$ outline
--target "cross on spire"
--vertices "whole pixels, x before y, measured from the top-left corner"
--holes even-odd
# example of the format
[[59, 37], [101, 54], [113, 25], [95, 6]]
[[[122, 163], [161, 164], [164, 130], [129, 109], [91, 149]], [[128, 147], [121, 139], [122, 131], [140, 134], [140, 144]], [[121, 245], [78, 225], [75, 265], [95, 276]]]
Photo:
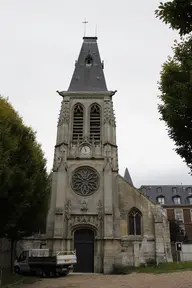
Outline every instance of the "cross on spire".
[[86, 22], [86, 18], [82, 23], [84, 24], [84, 38], [86, 35], [86, 26], [88, 22], [87, 20]]

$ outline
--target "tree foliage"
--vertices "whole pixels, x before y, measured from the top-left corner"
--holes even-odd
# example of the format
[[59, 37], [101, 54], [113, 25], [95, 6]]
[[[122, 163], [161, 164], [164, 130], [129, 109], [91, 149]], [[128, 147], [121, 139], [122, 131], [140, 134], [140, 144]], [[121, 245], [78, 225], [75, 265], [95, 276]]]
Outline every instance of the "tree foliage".
[[189, 167], [192, 172], [192, 40], [190, 37], [187, 42], [183, 40], [179, 43], [175, 42], [175, 44], [173, 48], [174, 56], [169, 58], [164, 64], [161, 74], [161, 78], [159, 88], [161, 92], [160, 98], [162, 102], [158, 107], [161, 115], [161, 119], [165, 121], [168, 129], [168, 133], [170, 137], [175, 143], [176, 147], [176, 151], [185, 161]]
[[[181, 38], [179, 42], [175, 41], [173, 48], [173, 57], [169, 57], [167, 61], [163, 64], [159, 88], [161, 92], [160, 98], [162, 102], [158, 107], [161, 116], [161, 120], [165, 121], [168, 129], [168, 133], [171, 139], [175, 142], [176, 148], [176, 152], [182, 157], [189, 167], [192, 173], [192, 96], [192, 36], [190, 35], [186, 38]], [[178, 30], [181, 36], [189, 34], [192, 30], [192, 0], [173, 0], [164, 3], [160, 2], [159, 8], [155, 11], [157, 17], [158, 17], [172, 28]]]
[[180, 35], [182, 36], [188, 34], [192, 31], [192, 1], [190, 0], [172, 0], [174, 1], [169, 1], [164, 3], [160, 1], [160, 4], [158, 8], [155, 12], [157, 17], [161, 19], [164, 23], [169, 24], [172, 29], [178, 30]]
[[184, 235], [183, 231], [180, 226], [178, 221], [174, 220], [172, 220], [169, 222], [170, 228], [170, 238], [171, 242], [179, 242], [184, 240]]
[[50, 189], [49, 180], [46, 169], [46, 161], [40, 146], [36, 141], [36, 136], [33, 130], [29, 127], [25, 126], [22, 120], [7, 99], [0, 96], [0, 236], [4, 236], [15, 240], [23, 236], [28, 236], [42, 228], [42, 224], [47, 214], [49, 194]]

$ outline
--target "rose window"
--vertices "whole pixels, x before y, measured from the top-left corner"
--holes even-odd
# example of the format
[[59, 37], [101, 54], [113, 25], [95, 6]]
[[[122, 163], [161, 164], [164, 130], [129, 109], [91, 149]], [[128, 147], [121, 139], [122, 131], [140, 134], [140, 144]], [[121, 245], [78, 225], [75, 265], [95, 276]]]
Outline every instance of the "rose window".
[[73, 172], [71, 186], [72, 184], [72, 188], [75, 193], [82, 196], [88, 196], [96, 192], [99, 186], [99, 176], [96, 170], [90, 167], [79, 167]]

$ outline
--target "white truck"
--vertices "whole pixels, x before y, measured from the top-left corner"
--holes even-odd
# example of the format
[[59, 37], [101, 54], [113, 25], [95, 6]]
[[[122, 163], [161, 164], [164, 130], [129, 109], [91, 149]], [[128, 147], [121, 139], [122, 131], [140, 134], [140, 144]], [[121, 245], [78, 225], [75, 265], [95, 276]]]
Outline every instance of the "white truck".
[[77, 263], [77, 260], [75, 251], [60, 251], [55, 253], [55, 255], [51, 255], [50, 250], [48, 249], [29, 249], [31, 250], [26, 250], [21, 253], [19, 257], [15, 260], [14, 265], [14, 269], [15, 273], [22, 274], [27, 273], [31, 273], [35, 274], [40, 275], [43, 277], [49, 277], [59, 275], [67, 275], [72, 267]]

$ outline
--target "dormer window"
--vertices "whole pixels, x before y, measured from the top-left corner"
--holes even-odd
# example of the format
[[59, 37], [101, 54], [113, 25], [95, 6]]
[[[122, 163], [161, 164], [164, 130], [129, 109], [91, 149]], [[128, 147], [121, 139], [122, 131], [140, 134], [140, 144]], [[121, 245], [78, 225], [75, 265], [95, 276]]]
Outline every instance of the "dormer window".
[[162, 188], [161, 187], [157, 187], [156, 191], [157, 191], [158, 194], [161, 194], [162, 192]]
[[188, 200], [189, 204], [192, 204], [192, 196], [188, 197]]
[[92, 65], [93, 64], [93, 60], [91, 56], [89, 55], [88, 55], [85, 60], [86, 66], [86, 67], [90, 68]]
[[177, 196], [173, 197], [173, 202], [175, 205], [180, 204], [181, 204], [181, 200], [180, 196]]
[[187, 190], [189, 196], [192, 196], [192, 188], [190, 187], [188, 187]]
[[161, 204], [162, 205], [166, 204], [165, 203], [165, 197], [164, 196], [160, 196], [155, 199], [157, 199], [157, 203]]
[[173, 195], [177, 195], [177, 188], [175, 187], [172, 188], [172, 193]]

